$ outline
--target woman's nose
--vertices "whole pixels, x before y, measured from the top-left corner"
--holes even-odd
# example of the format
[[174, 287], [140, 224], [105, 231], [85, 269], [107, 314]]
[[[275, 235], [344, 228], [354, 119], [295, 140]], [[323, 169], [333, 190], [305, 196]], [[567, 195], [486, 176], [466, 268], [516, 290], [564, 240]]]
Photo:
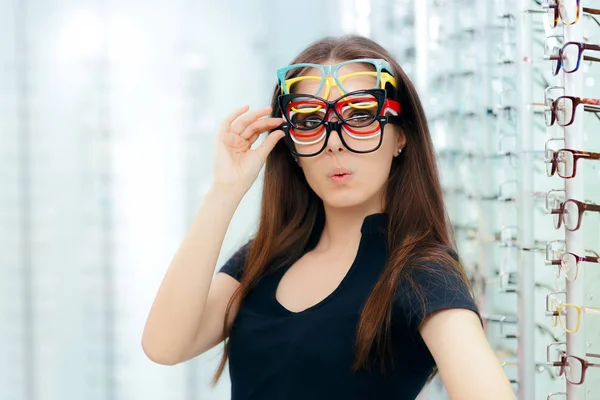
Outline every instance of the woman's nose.
[[338, 99], [341, 95], [341, 93], [337, 85], [333, 86], [330, 86], [329, 92], [328, 94], [328, 98], [326, 98], [326, 100], [333, 101], [334, 99]]
[[341, 139], [339, 130], [342, 128], [338, 125], [338, 129], [333, 129], [330, 133], [327, 144], [325, 149], [326, 151], [337, 152], [343, 149], [345, 150], [345, 148], [343, 144]]

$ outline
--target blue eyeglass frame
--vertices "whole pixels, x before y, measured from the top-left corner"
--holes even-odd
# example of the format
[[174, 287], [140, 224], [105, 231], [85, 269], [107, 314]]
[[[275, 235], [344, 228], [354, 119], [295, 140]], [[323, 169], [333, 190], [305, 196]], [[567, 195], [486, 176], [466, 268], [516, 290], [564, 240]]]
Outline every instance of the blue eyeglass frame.
[[390, 63], [383, 59], [365, 58], [355, 59], [331, 65], [325, 65], [309, 63], [304, 63], [294, 64], [277, 69], [277, 75], [281, 89], [283, 94], [289, 94], [289, 91], [285, 83], [286, 79], [286, 75], [290, 70], [298, 68], [314, 68], [320, 71], [322, 77], [320, 85], [315, 94], [320, 93], [327, 80], [326, 78], [328, 75], [332, 75], [338, 87], [345, 91], [338, 77], [338, 70], [345, 65], [355, 63], [371, 63], [375, 68], [377, 74], [375, 88], [379, 88], [381, 80], [381, 73], [383, 69], [391, 75], [391, 76], [395, 78], [394, 71]]

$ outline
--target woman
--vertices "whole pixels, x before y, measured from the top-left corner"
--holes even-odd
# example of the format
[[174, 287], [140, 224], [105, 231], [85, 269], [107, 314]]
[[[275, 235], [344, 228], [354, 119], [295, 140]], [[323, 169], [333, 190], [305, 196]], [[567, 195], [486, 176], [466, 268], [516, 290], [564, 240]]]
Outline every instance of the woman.
[[[213, 383], [219, 379], [229, 355], [233, 399], [414, 399], [427, 382], [438, 370], [452, 400], [509, 399], [515, 398], [500, 364], [486, 340], [465, 272], [454, 249], [451, 227], [447, 219], [431, 141], [422, 107], [411, 82], [388, 52], [369, 39], [358, 36], [322, 39], [308, 47], [287, 67], [280, 69], [271, 107], [249, 113], [246, 106], [232, 113], [223, 123], [217, 138], [213, 184], [163, 281], [149, 315], [142, 339], [144, 351], [155, 362], [171, 365], [196, 357], [226, 339], [225, 351]], [[254, 238], [239, 249], [212, 277], [227, 227], [241, 199], [254, 182], [266, 161], [259, 229]], [[260, 146], [251, 148], [262, 132], [271, 131]]]

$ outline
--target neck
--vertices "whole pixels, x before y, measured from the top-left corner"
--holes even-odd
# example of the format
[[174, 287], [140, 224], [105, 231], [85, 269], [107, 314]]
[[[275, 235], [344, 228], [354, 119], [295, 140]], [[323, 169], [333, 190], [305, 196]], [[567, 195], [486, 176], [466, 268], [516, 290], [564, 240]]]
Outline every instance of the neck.
[[317, 252], [325, 252], [338, 251], [342, 252], [346, 249], [356, 247], [362, 237], [361, 230], [366, 217], [370, 215], [383, 212], [381, 208], [376, 207], [350, 208], [333, 208], [325, 206], [325, 215], [326, 215], [324, 228], [320, 239], [315, 249]]

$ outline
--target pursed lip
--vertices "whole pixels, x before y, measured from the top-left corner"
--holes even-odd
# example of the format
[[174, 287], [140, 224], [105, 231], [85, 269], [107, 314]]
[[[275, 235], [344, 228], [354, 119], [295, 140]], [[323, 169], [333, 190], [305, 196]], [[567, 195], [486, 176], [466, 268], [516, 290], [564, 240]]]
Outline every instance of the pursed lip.
[[330, 178], [332, 178], [335, 176], [352, 175], [352, 171], [349, 170], [345, 168], [339, 167], [337, 167], [328, 174], [329, 179]]

